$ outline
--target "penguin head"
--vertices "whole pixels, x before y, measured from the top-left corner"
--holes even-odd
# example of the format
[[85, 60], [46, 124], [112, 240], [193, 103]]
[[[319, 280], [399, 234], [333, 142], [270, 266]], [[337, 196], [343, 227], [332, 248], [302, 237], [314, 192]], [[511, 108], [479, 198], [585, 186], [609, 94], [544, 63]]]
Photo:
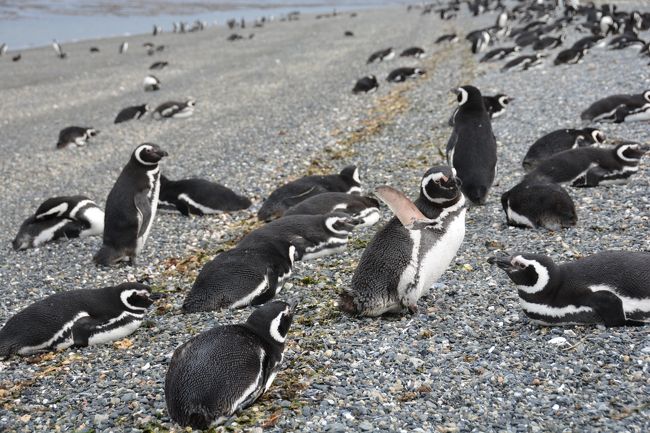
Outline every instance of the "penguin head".
[[143, 312], [154, 302], [150, 299], [151, 292], [149, 286], [141, 283], [122, 283], [116, 287], [121, 301], [124, 307], [128, 310]]
[[624, 161], [628, 165], [632, 164], [637, 165], [644, 154], [648, 151], [648, 147], [643, 147], [637, 143], [625, 143], [619, 144], [616, 148], [616, 154], [620, 160]]
[[192, 98], [188, 98], [185, 104], [188, 107], [194, 107], [196, 104], [196, 100]]
[[133, 153], [132, 158], [136, 160], [139, 164], [147, 166], [152, 166], [157, 164], [163, 157], [168, 156], [168, 153], [160, 148], [158, 145], [151, 143], [143, 143], [136, 148]]
[[26, 249], [30, 247], [35, 236], [39, 234], [35, 231], [36, 227], [36, 220], [37, 220], [35, 216], [31, 216], [31, 217], [25, 220], [21, 226], [18, 233], [12, 242], [12, 246], [14, 250], [18, 251]]
[[325, 215], [325, 221], [324, 223], [328, 231], [337, 237], [347, 237], [357, 224], [361, 223], [361, 221], [355, 219], [355, 218], [348, 214], [340, 212], [336, 212]]
[[644, 101], [650, 102], [650, 90], [647, 90], [643, 92], [643, 98], [646, 100]]
[[420, 198], [432, 203], [439, 204], [443, 204], [448, 202], [457, 200], [461, 194], [460, 189], [460, 180], [456, 176], [456, 171], [454, 168], [444, 165], [433, 167], [426, 172], [422, 179], [420, 187]]
[[514, 99], [504, 94], [498, 94], [495, 96], [500, 105], [504, 107], [508, 105], [510, 102], [514, 100]]
[[350, 186], [360, 188], [361, 184], [358, 167], [354, 165], [350, 165], [345, 167], [340, 173], [341, 178], [343, 178]]
[[482, 97], [481, 93], [479, 89], [475, 87], [470, 85], [466, 85], [458, 88], [451, 89], [451, 92], [457, 95], [457, 98], [459, 109], [480, 110], [484, 110], [484, 106]]
[[245, 325], [251, 329], [258, 335], [270, 342], [279, 345], [284, 345], [293, 317], [293, 313], [296, 303], [288, 303], [281, 301], [271, 301], [257, 308], [249, 317]]
[[585, 145], [595, 144], [599, 145], [604, 143], [606, 139], [604, 132], [596, 128], [586, 128], [582, 130], [582, 134], [584, 141]]
[[488, 258], [488, 263], [495, 264], [500, 268], [505, 271], [508, 276], [518, 287], [518, 289], [528, 293], [537, 293], [545, 289], [549, 284], [557, 272], [557, 267], [549, 257], [537, 254], [518, 254], [510, 256], [496, 256]]

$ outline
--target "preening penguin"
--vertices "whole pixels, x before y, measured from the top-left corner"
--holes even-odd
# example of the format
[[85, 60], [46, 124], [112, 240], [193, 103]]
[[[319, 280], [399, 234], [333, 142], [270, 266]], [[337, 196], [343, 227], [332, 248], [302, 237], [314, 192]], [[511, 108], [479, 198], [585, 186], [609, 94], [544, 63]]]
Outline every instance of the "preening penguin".
[[446, 151], [448, 164], [457, 171], [457, 175], [461, 182], [461, 188], [465, 196], [476, 204], [485, 204], [487, 195], [496, 175], [497, 163], [497, 147], [490, 120], [481, 92], [474, 86], [464, 86], [451, 91], [456, 93], [459, 106], [453, 118], [454, 129], [448, 142]]
[[115, 124], [125, 122], [131, 120], [137, 119], [141, 119], [151, 109], [147, 103], [142, 105], [134, 106], [127, 107], [121, 110], [116, 117], [114, 121]]
[[348, 194], [340, 192], [325, 192], [309, 198], [288, 209], [284, 214], [283, 217], [291, 215], [322, 215], [335, 212], [345, 213], [359, 221], [358, 227], [365, 227], [373, 225], [380, 220], [379, 209], [379, 202], [375, 199], [370, 197], [353, 194]]
[[642, 325], [650, 321], [650, 252], [605, 251], [568, 263], [557, 265], [547, 256], [535, 254], [516, 254], [512, 256], [492, 257], [489, 261], [505, 271], [512, 282], [516, 284], [521, 304], [526, 315], [534, 321], [546, 325], [554, 325], [602, 323], [606, 326], [631, 326]]
[[154, 117], [159, 119], [166, 118], [183, 118], [190, 117], [193, 113], [195, 108], [196, 102], [194, 99], [190, 98], [185, 101], [186, 102], [169, 101], [159, 105], [153, 112]]
[[437, 166], [428, 170], [421, 179], [419, 198], [413, 203], [400, 192], [387, 186], [379, 187], [375, 194], [389, 206], [395, 215], [384, 227], [380, 229], [365, 249], [351, 282], [351, 287], [340, 295], [339, 309], [354, 315], [375, 316], [390, 313], [417, 312], [417, 301], [424, 296], [447, 268], [461, 244], [465, 234], [465, 199], [461, 191], [453, 167]]
[[355, 94], [362, 93], [366, 93], [373, 92], [377, 90], [379, 86], [379, 84], [375, 75], [369, 75], [359, 79], [356, 83], [352, 91]]
[[600, 145], [604, 143], [606, 139], [604, 132], [595, 128], [586, 128], [582, 129], [562, 129], [554, 131], [543, 136], [533, 143], [526, 153], [522, 163], [523, 167], [528, 171], [534, 168], [538, 162], [560, 152], [581, 147]]
[[282, 362], [285, 343], [292, 320], [295, 304], [274, 301], [257, 308], [244, 324], [219, 326], [195, 336], [175, 350], [165, 378], [165, 398], [170, 418], [182, 426], [189, 426], [196, 429], [206, 429], [210, 426], [225, 423], [230, 416], [254, 403], [260, 396], [270, 388]]
[[93, 128], [72, 126], [64, 128], [60, 131], [58, 141], [56, 145], [57, 149], [65, 148], [73, 144], [80, 147], [85, 145], [88, 139], [97, 135], [99, 131]]
[[73, 290], [54, 294], [32, 304], [9, 319], [0, 331], [0, 358], [8, 357], [14, 354], [27, 355], [38, 352], [63, 349], [73, 346], [79, 347], [105, 343], [123, 338], [132, 333], [139, 327], [148, 308], [153, 302], [149, 299], [150, 291], [148, 286], [138, 283], [124, 283], [117, 286], [98, 289], [89, 289]]
[[150, 143], [143, 143], [135, 149], [110, 192], [106, 203], [103, 245], [94, 257], [94, 261], [99, 265], [108, 266], [114, 265], [121, 261], [129, 260], [135, 266], [135, 258], [141, 251], [146, 241], [154, 219], [158, 205], [160, 184], [159, 177], [159, 161], [168, 154], [157, 145]]

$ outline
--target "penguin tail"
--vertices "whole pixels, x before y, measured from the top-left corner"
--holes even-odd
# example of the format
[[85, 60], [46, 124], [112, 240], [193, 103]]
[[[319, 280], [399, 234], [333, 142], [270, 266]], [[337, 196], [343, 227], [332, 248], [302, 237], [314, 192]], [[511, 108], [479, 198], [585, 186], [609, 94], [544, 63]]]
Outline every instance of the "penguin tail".
[[358, 312], [357, 308], [356, 308], [353, 296], [348, 291], [344, 291], [339, 295], [338, 306], [339, 309], [344, 312], [355, 316]]
[[479, 205], [484, 205], [487, 200], [487, 188], [483, 186], [475, 186], [471, 187], [467, 187], [465, 193], [468, 199], [472, 202]]
[[117, 254], [115, 249], [106, 245], [103, 245], [93, 258], [93, 260], [97, 265], [104, 266], [108, 267], [115, 264], [116, 259], [119, 255]]

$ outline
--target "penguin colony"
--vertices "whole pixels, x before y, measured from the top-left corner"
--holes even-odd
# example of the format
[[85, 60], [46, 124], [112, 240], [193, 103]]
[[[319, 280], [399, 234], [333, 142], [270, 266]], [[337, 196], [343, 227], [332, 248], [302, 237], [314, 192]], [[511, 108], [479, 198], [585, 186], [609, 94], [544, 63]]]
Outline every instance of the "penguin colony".
[[[363, 192], [358, 166], [346, 166], [337, 174], [301, 177], [276, 188], [260, 206], [256, 217], [265, 224], [249, 233], [232, 248], [219, 253], [201, 269], [183, 304], [183, 313], [258, 306], [243, 324], [218, 326], [195, 336], [174, 350], [165, 379], [164, 390], [169, 416], [180, 425], [203, 429], [227, 422], [232, 416], [255, 402], [271, 385], [281, 367], [289, 330], [300, 303], [274, 300], [292, 274], [295, 263], [341, 252], [357, 228], [372, 226], [380, 221], [379, 201]], [[451, 115], [445, 165], [430, 167], [412, 190], [403, 192], [390, 185], [380, 185], [369, 191], [388, 206], [395, 216], [379, 229], [364, 251], [349, 286], [340, 293], [339, 308], [350, 316], [374, 316], [418, 313], [418, 301], [435, 287], [463, 242], [466, 216], [472, 207], [495, 201], [490, 191], [497, 176], [497, 140], [490, 125], [515, 98], [503, 94], [483, 95], [477, 87], [466, 84], [452, 88], [457, 104]], [[48, 198], [22, 225], [13, 243], [14, 250], [33, 248], [57, 239], [102, 235], [102, 245], [93, 260], [102, 267], [127, 262], [134, 267], [160, 208], [176, 209], [186, 216], [245, 210], [254, 202], [219, 184], [198, 178], [171, 180], [161, 173], [165, 157], [174, 157], [154, 143], [143, 143], [135, 148], [108, 195], [104, 211], [85, 195]], [[576, 208], [565, 186], [588, 187], [624, 182], [636, 172], [648, 147], [630, 140], [611, 145], [595, 123], [650, 120], [650, 90], [639, 89], [637, 93], [619, 94], [598, 99], [582, 112], [583, 127], [551, 131], [534, 142], [521, 162], [526, 172], [521, 182], [502, 195], [501, 202], [508, 224], [519, 227], [558, 230], [578, 224]], [[548, 256], [526, 252], [499, 255], [489, 258], [515, 284], [524, 313], [534, 322], [549, 324], [599, 323], [608, 326], [640, 326], [650, 321], [650, 252], [605, 251], [570, 263], [557, 264]], [[554, 66], [576, 64], [593, 48], [606, 42], [611, 49], [641, 48], [641, 56], [650, 53], [638, 33], [650, 29], [650, 14], [620, 12], [609, 6], [576, 6], [574, 1], [556, 9], [554, 2], [522, 2], [508, 9], [500, 0], [467, 2], [473, 15], [497, 11], [496, 25], [467, 33], [465, 46], [480, 62], [499, 63], [504, 74], [545, 66], [552, 57]], [[0, 357], [100, 344], [123, 338], [136, 330], [153, 302], [150, 287], [140, 283], [123, 283], [116, 286], [58, 293], [33, 303], [9, 319], [0, 331]], [[128, 106], [117, 113], [115, 124], [144, 118], [149, 113], [156, 119], [191, 117], [195, 109], [194, 98], [179, 102], [171, 100], [152, 110], [148, 104]], [[92, 128], [72, 126], [61, 130], [56, 148], [82, 146], [99, 132]], [[460, 11], [459, 1], [422, 7], [422, 15], [435, 11], [441, 20], [454, 20]], [[426, 74], [422, 68], [404, 65], [391, 71], [386, 81], [397, 83]], [[358, 80], [352, 91], [356, 95], [377, 90], [380, 82], [371, 74]], [[366, 61], [367, 67], [396, 58], [393, 47], [376, 50]], [[566, 31], [573, 28], [594, 33], [562, 51]], [[420, 47], [403, 47], [398, 58], [424, 59], [427, 50]], [[144, 92], [163, 90], [159, 78], [149, 74], [143, 79]], [[198, 21], [190, 29], [186, 23], [174, 24], [174, 32], [201, 31], [205, 25]], [[434, 44], [455, 43], [459, 35], [441, 35]], [[58, 59], [69, 59], [57, 41], [52, 46]], [[164, 70], [170, 63], [161, 60], [150, 65], [152, 70]], [[145, 44], [149, 56], [165, 47]], [[126, 41], [117, 49], [120, 55], [130, 55]], [[243, 20], [228, 23], [231, 28], [246, 26]], [[163, 31], [155, 25], [153, 37]], [[415, 202], [408, 197], [419, 191]], [[0, 56], [8, 50], [1, 45]]]

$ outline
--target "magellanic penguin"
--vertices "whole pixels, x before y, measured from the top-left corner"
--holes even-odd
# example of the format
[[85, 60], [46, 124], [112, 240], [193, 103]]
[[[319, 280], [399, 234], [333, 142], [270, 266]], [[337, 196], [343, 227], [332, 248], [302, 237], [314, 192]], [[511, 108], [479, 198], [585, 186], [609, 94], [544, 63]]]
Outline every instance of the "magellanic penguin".
[[417, 78], [426, 74], [425, 70], [419, 68], [407, 67], [402, 67], [394, 70], [389, 73], [386, 79], [389, 82], [401, 82], [405, 81], [410, 78]]
[[445, 42], [452, 43], [458, 41], [458, 37], [457, 34], [453, 33], [451, 34], [445, 34], [441, 36], [436, 39], [435, 44], [440, 44]]
[[464, 194], [468, 199], [477, 204], [485, 204], [489, 190], [496, 176], [497, 164], [497, 151], [496, 140], [493, 133], [489, 116], [480, 91], [474, 86], [464, 86], [451, 91], [457, 94], [458, 106], [457, 110], [453, 118], [454, 128], [446, 148], [447, 162], [457, 171], [457, 175], [461, 182], [461, 188]]
[[103, 238], [103, 245], [94, 257], [94, 261], [99, 265], [110, 266], [129, 259], [131, 265], [135, 265], [135, 258], [141, 251], [146, 241], [153, 223], [158, 205], [160, 184], [159, 161], [168, 154], [155, 144], [149, 143], [143, 143], [136, 148], [116, 181], [107, 198], [105, 213], [105, 220]]
[[581, 147], [602, 145], [606, 139], [604, 132], [595, 128], [585, 128], [583, 129], [562, 129], [554, 131], [543, 136], [533, 143], [526, 153], [522, 163], [523, 167], [528, 171], [534, 168], [538, 162], [560, 152]]
[[389, 187], [379, 187], [376, 192], [377, 196], [388, 204], [395, 215], [372, 239], [365, 250], [352, 279], [351, 287], [342, 293], [339, 302], [339, 309], [354, 315], [367, 316], [377, 316], [387, 313], [417, 312], [417, 301], [424, 296], [447, 268], [461, 244], [465, 234], [465, 199], [461, 191], [453, 167], [437, 166], [428, 170], [421, 180], [419, 198], [413, 203], [400, 192]]
[[149, 68], [151, 70], [161, 70], [168, 66], [168, 62], [166, 61], [156, 61], [158, 62], [154, 62]]
[[650, 322], [650, 252], [605, 251], [568, 263], [557, 265], [547, 256], [535, 254], [517, 254], [510, 256], [490, 258], [489, 262], [495, 264], [506, 272], [511, 281], [517, 285], [520, 302], [525, 314], [534, 321], [546, 325], [590, 324], [599, 323], [609, 327], [642, 325]]
[[530, 55], [524, 55], [516, 58], [508, 62], [502, 67], [502, 71], [518, 70], [525, 71], [533, 67], [538, 66], [542, 64], [542, 59], [548, 55], [544, 53], [537, 53]]
[[310, 197], [326, 192], [344, 192], [350, 194], [356, 193], [361, 194], [361, 182], [359, 176], [359, 172], [356, 166], [352, 165], [344, 168], [339, 174], [333, 175], [315, 175], [303, 177], [288, 183], [278, 188], [272, 192], [262, 205], [257, 215], [260, 220], [267, 221], [281, 217], [287, 209]]
[[250, 305], [259, 305], [273, 298], [282, 288], [287, 278], [291, 275], [293, 265], [296, 260], [309, 260], [342, 251], [346, 247], [349, 235], [358, 221], [343, 212], [323, 215], [296, 215], [284, 217], [269, 223], [250, 233], [239, 242], [235, 248], [219, 254], [202, 268], [183, 304], [183, 310], [188, 313], [243, 307]]
[[254, 403], [261, 395], [269, 389], [282, 363], [285, 343], [292, 320], [295, 305], [279, 301], [274, 301], [257, 308], [244, 324], [219, 326], [197, 335], [176, 349], [170, 362], [165, 380], [165, 398], [170, 418], [180, 425], [202, 430], [212, 426], [225, 423], [230, 416]]
[[128, 50], [129, 45], [127, 41], [125, 41], [120, 45], [119, 50], [119, 54], [125, 54]]
[[147, 112], [151, 110], [148, 104], [142, 104], [144, 105], [126, 107], [119, 112], [114, 121], [115, 124], [125, 122], [130, 120], [139, 119], [146, 115]]
[[578, 219], [574, 203], [568, 193], [559, 185], [544, 178], [524, 178], [521, 182], [502, 195], [501, 200], [503, 209], [506, 215], [508, 225], [525, 228], [535, 228], [542, 227], [553, 231], [577, 225]]
[[367, 61], [367, 65], [368, 64], [376, 62], [380, 62], [393, 59], [395, 57], [395, 53], [391, 47], [377, 51], [370, 55]]
[[635, 101], [624, 105], [620, 105], [615, 111], [612, 119], [608, 118], [601, 118], [601, 121], [610, 120], [616, 123], [650, 120], [650, 102], [640, 101]]
[[191, 98], [183, 102], [173, 101], [169, 101], [159, 105], [153, 112], [153, 116], [159, 119], [168, 118], [183, 118], [190, 117], [194, 112], [196, 101]]
[[581, 62], [587, 50], [583, 48], [579, 49], [575, 48], [568, 48], [570, 49], [563, 50], [559, 52], [554, 61], [554, 65], [569, 64], [576, 64]]
[[605, 45], [605, 40], [603, 36], [597, 35], [593, 35], [591, 36], [587, 36], [582, 38], [575, 42], [571, 48], [577, 51], [583, 51], [583, 52], [599, 45]]
[[233, 211], [245, 209], [251, 206], [251, 201], [247, 198], [239, 195], [225, 186], [204, 179], [196, 178], [191, 178], [174, 181], [167, 178], [161, 174], [160, 179], [161, 184], [160, 189], [159, 202], [161, 206], [165, 205], [174, 207], [185, 216], [192, 214], [197, 215], [212, 214], [224, 211]]
[[648, 149], [636, 143], [622, 143], [613, 148], [581, 147], [561, 152], [539, 162], [535, 168], [525, 176], [533, 178], [546, 178], [556, 183], [569, 184], [575, 187], [594, 187], [602, 184], [613, 183], [623, 183], [632, 175], [638, 171], [641, 158]]
[[140, 325], [148, 308], [153, 302], [149, 299], [150, 291], [148, 286], [138, 283], [124, 283], [117, 286], [98, 289], [89, 289], [73, 290], [54, 294], [32, 304], [9, 319], [0, 331], [0, 358], [8, 357], [14, 354], [27, 355], [39, 352], [63, 349], [73, 346], [79, 347], [105, 343], [123, 338], [134, 332]]
[[152, 75], [147, 75], [143, 80], [143, 85], [144, 91], [156, 91], [160, 89], [161, 82], [158, 78]]
[[58, 141], [56, 145], [57, 150], [71, 145], [84, 146], [89, 138], [96, 136], [100, 132], [93, 128], [85, 127], [72, 126], [64, 128], [60, 131]]
[[513, 46], [511, 47], [505, 47], [493, 49], [488, 52], [481, 58], [480, 62], [490, 62], [505, 59], [519, 52], [522, 49], [518, 46]]
[[414, 57], [419, 59], [425, 57], [425, 50], [420, 47], [412, 47], [410, 48], [405, 49], [400, 53], [400, 57]]
[[515, 99], [504, 94], [498, 94], [493, 96], [483, 96], [483, 101], [490, 118], [490, 119], [494, 119], [499, 117], [505, 113], [507, 105]]
[[348, 194], [340, 192], [327, 192], [309, 198], [288, 209], [284, 214], [283, 217], [291, 215], [321, 215], [336, 212], [345, 213], [359, 221], [357, 227], [366, 227], [371, 226], [378, 222], [380, 218], [379, 209], [379, 202], [375, 199], [370, 197], [353, 194]]
[[643, 105], [650, 103], [650, 90], [647, 90], [640, 94], [619, 94], [606, 97], [599, 100], [590, 105], [586, 110], [581, 113], [581, 119], [585, 121], [589, 121], [593, 122], [605, 119], [613, 120], [614, 114], [621, 105], [625, 106], [629, 105], [634, 107]]
[[87, 227], [81, 222], [64, 218], [54, 218], [42, 220], [38, 220], [34, 216], [30, 216], [22, 224], [17, 235], [12, 242], [13, 249], [17, 251], [37, 247], [45, 243], [63, 238], [68, 239], [80, 237], [81, 234]]
[[378, 89], [379, 85], [378, 81], [375, 75], [369, 75], [359, 79], [356, 83], [352, 91], [354, 94], [363, 93], [368, 93], [376, 91]]
[[53, 40], [52, 46], [54, 50], [56, 55], [61, 59], [65, 59], [67, 56], [68, 55], [64, 52], [63, 51], [59, 43], [55, 40]]
[[556, 48], [562, 45], [562, 44], [566, 36], [562, 35], [558, 37], [553, 37], [549, 36], [540, 38], [534, 43], [532, 47], [534, 51], [544, 50], [548, 50]]

